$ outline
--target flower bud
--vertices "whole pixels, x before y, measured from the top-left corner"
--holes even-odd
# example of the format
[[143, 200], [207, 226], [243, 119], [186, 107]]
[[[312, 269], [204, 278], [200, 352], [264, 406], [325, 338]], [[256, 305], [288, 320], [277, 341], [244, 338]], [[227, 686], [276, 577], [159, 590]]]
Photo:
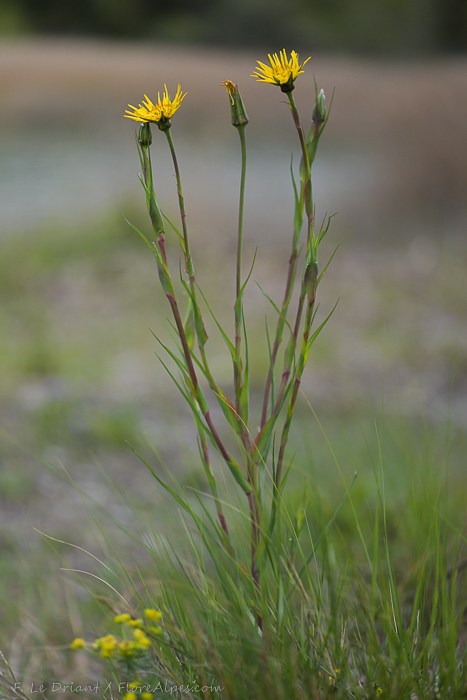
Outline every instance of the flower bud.
[[230, 101], [231, 119], [232, 125], [237, 128], [247, 125], [249, 121], [244, 104], [236, 84], [229, 80], [225, 80], [221, 85], [226, 87], [229, 94]]
[[317, 262], [313, 260], [307, 264], [304, 273], [304, 284], [305, 290], [309, 300], [314, 300], [316, 289], [318, 277], [318, 266]]
[[149, 123], [144, 123], [139, 126], [137, 136], [137, 140], [139, 144], [143, 147], [149, 147], [152, 143], [152, 135], [151, 128]]
[[312, 120], [313, 124], [319, 126], [324, 123], [326, 115], [325, 100], [325, 94], [322, 88], [316, 98], [316, 102], [313, 111], [312, 116]]

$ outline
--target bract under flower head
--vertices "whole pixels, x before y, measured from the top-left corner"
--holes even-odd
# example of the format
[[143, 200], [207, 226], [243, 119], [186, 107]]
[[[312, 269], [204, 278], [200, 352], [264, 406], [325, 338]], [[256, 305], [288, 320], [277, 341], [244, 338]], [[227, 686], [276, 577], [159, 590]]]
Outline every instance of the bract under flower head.
[[128, 110], [125, 111], [125, 117], [141, 123], [158, 123], [170, 119], [180, 106], [187, 93], [182, 94], [181, 86], [179, 84], [175, 97], [171, 100], [165, 83], [162, 98], [158, 92], [158, 100], [155, 105], [145, 94], [144, 96], [145, 100], [135, 108], [133, 105], [128, 105], [132, 111]]
[[291, 58], [289, 59], [284, 48], [279, 54], [268, 55], [270, 66], [258, 61], [259, 68], [250, 76], [257, 79], [258, 82], [265, 82], [280, 86], [282, 91], [289, 92], [294, 89], [293, 83], [300, 74], [305, 73], [302, 69], [305, 64], [310, 60], [310, 56], [301, 64], [299, 64], [298, 55], [295, 51], [291, 51]]

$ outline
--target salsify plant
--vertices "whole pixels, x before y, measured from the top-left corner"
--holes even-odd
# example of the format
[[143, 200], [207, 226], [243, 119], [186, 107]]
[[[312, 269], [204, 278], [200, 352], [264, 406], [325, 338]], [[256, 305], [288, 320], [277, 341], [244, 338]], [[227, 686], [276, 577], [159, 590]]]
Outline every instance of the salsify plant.
[[[179, 370], [179, 378], [174, 379], [192, 411], [198, 432], [201, 459], [217, 510], [218, 532], [224, 548], [238, 565], [236, 548], [219, 493], [216, 476], [211, 465], [211, 446], [220, 454], [247, 500], [250, 526], [250, 558], [248, 568], [255, 591], [255, 615], [261, 628], [264, 602], [261, 559], [270, 539], [275, 533], [282, 493], [287, 479], [285, 454], [302, 379], [312, 345], [326, 321], [312, 332], [316, 308], [316, 291], [321, 278], [318, 265], [318, 248], [330, 225], [316, 230], [311, 177], [311, 168], [320, 138], [327, 122], [324, 91], [315, 89], [316, 97], [309, 133], [305, 134], [293, 95], [296, 81], [308, 59], [300, 65], [297, 53], [292, 51], [290, 60], [285, 51], [269, 56], [270, 66], [261, 63], [253, 75], [258, 81], [277, 85], [286, 96], [300, 145], [301, 161], [297, 182], [293, 180], [295, 203], [291, 250], [283, 299], [280, 308], [272, 302], [277, 314], [277, 324], [270, 352], [259, 426], [253, 428], [250, 416], [250, 383], [246, 324], [244, 319], [243, 296], [249, 274], [244, 280], [242, 272], [243, 219], [247, 149], [245, 132], [249, 120], [237, 85], [228, 79], [223, 82], [228, 92], [232, 124], [239, 133], [241, 149], [241, 176], [237, 242], [233, 340], [218, 324], [230, 354], [233, 367], [233, 389], [230, 397], [220, 386], [211, 370], [206, 348], [208, 338], [205, 328], [189, 235], [180, 172], [172, 135], [172, 118], [186, 96], [179, 85], [175, 97], [171, 100], [166, 86], [155, 104], [147, 97], [137, 108], [131, 105], [125, 116], [140, 123], [137, 140], [142, 169], [141, 179], [155, 238], [154, 242], [139, 232], [154, 255], [161, 284], [170, 307], [177, 336], [180, 342], [178, 353], [166, 348]], [[154, 189], [150, 149], [152, 141], [151, 124], [155, 124], [166, 137], [175, 170], [182, 231], [177, 235], [184, 259], [184, 273], [181, 283], [188, 297], [188, 310], [182, 310], [176, 292], [176, 282], [168, 262], [165, 223]], [[215, 425], [209, 403], [211, 396], [217, 400], [230, 429], [236, 437], [239, 448], [236, 454], [229, 450], [219, 428]], [[303, 266], [299, 269], [300, 240], [304, 221], [305, 238]], [[280, 437], [278, 453], [271, 458], [271, 446], [276, 432]], [[296, 307], [292, 310], [291, 303], [297, 277], [300, 287]], [[264, 498], [268, 480], [272, 488], [272, 500]], [[210, 396], [202, 388], [200, 378], [207, 380]], [[285, 346], [283, 358], [278, 357], [282, 342]], [[281, 377], [276, 384], [277, 371]]]
[[[250, 381], [247, 334], [243, 304], [244, 291], [250, 275], [243, 279], [242, 266], [244, 203], [247, 147], [246, 142], [247, 113], [237, 85], [228, 79], [223, 82], [228, 94], [232, 124], [239, 132], [241, 151], [241, 172], [237, 243], [233, 340], [215, 319], [230, 354], [233, 367], [233, 387], [231, 397], [220, 387], [211, 369], [206, 349], [208, 339], [190, 243], [180, 172], [172, 134], [172, 118], [186, 96], [179, 85], [175, 97], [171, 101], [166, 85], [155, 105], [145, 94], [145, 101], [136, 108], [130, 104], [125, 116], [140, 123], [137, 140], [142, 170], [141, 180], [155, 237], [154, 242], [138, 231], [154, 255], [161, 284], [169, 305], [179, 343], [179, 353], [166, 349], [179, 371], [179, 377], [174, 379], [191, 410], [197, 427], [201, 459], [216, 507], [218, 524], [217, 532], [225, 550], [239, 566], [248, 568], [254, 588], [254, 610], [260, 629], [267, 592], [262, 590], [262, 560], [270, 538], [274, 537], [287, 475], [285, 454], [302, 378], [312, 345], [327, 320], [312, 332], [316, 309], [316, 291], [321, 278], [318, 265], [318, 248], [330, 225], [316, 229], [311, 177], [311, 169], [319, 141], [327, 121], [324, 92], [315, 89], [315, 103], [308, 135], [304, 131], [293, 95], [296, 80], [308, 60], [299, 65], [298, 54], [292, 50], [290, 60], [285, 51], [269, 56], [270, 66], [261, 63], [253, 76], [259, 81], [277, 85], [287, 97], [293, 123], [299, 139], [301, 160], [297, 182], [292, 175], [295, 201], [291, 249], [283, 299], [280, 308], [271, 301], [277, 314], [277, 323], [270, 351], [260, 420], [255, 419], [253, 429], [250, 414]], [[184, 259], [184, 274], [181, 284], [188, 297], [188, 309], [182, 309], [177, 296], [175, 277], [169, 266], [165, 223], [154, 189], [150, 149], [152, 141], [151, 124], [155, 124], [166, 137], [175, 172], [181, 221], [181, 233], [177, 232]], [[211, 463], [211, 447], [220, 454], [247, 501], [250, 527], [250, 561], [240, 562]], [[235, 436], [239, 450], [233, 455], [214, 422], [209, 404], [211, 398], [217, 400], [228, 426]], [[304, 260], [300, 269], [300, 243], [303, 221], [305, 230]], [[300, 287], [296, 307], [292, 310], [291, 303], [297, 277]], [[280, 436], [278, 453], [271, 458], [271, 446], [276, 433]], [[272, 488], [272, 499], [265, 499], [265, 491], [269, 484]], [[202, 387], [200, 378], [207, 380], [209, 395]], [[282, 361], [278, 358], [281, 344], [285, 346]]]
[[[138, 107], [130, 106], [125, 115], [139, 124], [136, 139], [142, 168], [141, 179], [153, 232], [149, 237], [136, 229], [154, 256], [161, 285], [170, 309], [173, 347], [159, 340], [170, 360], [162, 360], [194, 416], [200, 458], [210, 493], [201, 495], [193, 488], [191, 496], [162, 478], [142, 456], [152, 475], [196, 526], [186, 530], [191, 556], [186, 559], [175, 542], [162, 538], [143, 544], [148, 560], [133, 573], [116, 557], [117, 580], [130, 591], [125, 596], [109, 583], [113, 598], [103, 601], [115, 614], [109, 631], [90, 642], [80, 635], [70, 645], [106, 662], [110, 675], [109, 684], [126, 700], [175, 697], [283, 699], [405, 697], [466, 697], [465, 648], [461, 644], [465, 603], [460, 604], [456, 578], [466, 562], [459, 564], [463, 534], [440, 509], [438, 477], [417, 479], [415, 516], [405, 515], [406, 530], [419, 532], [420, 559], [414, 568], [414, 581], [404, 591], [398, 584], [389, 546], [383, 464], [385, 460], [377, 434], [376, 492], [369, 526], [350, 490], [355, 477], [331, 510], [316, 485], [309, 496], [290, 489], [291, 461], [287, 447], [310, 349], [333, 312], [316, 324], [316, 291], [329, 262], [320, 270], [318, 260], [319, 247], [329, 228], [329, 219], [316, 227], [311, 175], [319, 141], [329, 118], [324, 92], [316, 87], [309, 129], [305, 132], [292, 91], [308, 60], [300, 64], [298, 54], [282, 51], [257, 66], [252, 78], [278, 87], [285, 95], [302, 156], [296, 174], [291, 166], [294, 209], [283, 297], [278, 303], [268, 298], [276, 323], [267, 336], [268, 351], [262, 396], [253, 395], [243, 294], [253, 271], [243, 274], [243, 247], [247, 112], [236, 83], [225, 79], [231, 121], [240, 136], [241, 167], [232, 334], [216, 319], [197, 281], [180, 174], [172, 133], [172, 119], [186, 98], [179, 84], [172, 100], [166, 86], [154, 103], [147, 95]], [[181, 225], [170, 238], [155, 190], [151, 160], [152, 124], [165, 135], [175, 170]], [[220, 332], [233, 366], [233, 382], [230, 393], [216, 377], [208, 356], [207, 311]], [[349, 522], [338, 525], [342, 506], [348, 500], [356, 526], [355, 536], [349, 536]], [[182, 251], [182, 268], [174, 275], [172, 251]], [[340, 462], [328, 443], [337, 471]], [[358, 561], [356, 545], [362, 552], [363, 564]]]
[[[319, 247], [329, 228], [329, 218], [321, 227], [316, 227], [311, 174], [318, 144], [329, 117], [323, 90], [314, 87], [315, 105], [309, 118], [310, 128], [305, 132], [293, 94], [296, 82], [309, 58], [301, 64], [295, 50], [289, 58], [285, 50], [269, 57], [269, 65], [261, 63], [251, 77], [279, 87], [285, 95], [300, 149], [300, 165], [295, 175], [291, 166], [294, 210], [291, 232], [291, 246], [282, 301], [277, 304], [267, 296], [276, 317], [274, 332], [268, 336], [267, 371], [258, 415], [252, 417], [247, 327], [244, 314], [244, 292], [251, 275], [243, 272], [244, 205], [247, 155], [246, 130], [249, 120], [239, 89], [233, 81], [225, 80], [232, 124], [239, 133], [241, 159], [232, 337], [212, 313], [198, 283], [189, 233], [180, 171], [172, 133], [172, 119], [187, 97], [179, 84], [172, 100], [166, 86], [154, 103], [147, 95], [137, 107], [130, 105], [124, 116], [139, 123], [136, 139], [142, 170], [140, 177], [153, 232], [150, 237], [134, 227], [153, 254], [162, 288], [170, 308], [175, 348], [161, 342], [175, 369], [164, 363], [192, 413], [196, 427], [200, 457], [215, 508], [214, 519], [205, 506], [203, 518], [192, 508], [186, 498], [161, 479], [148, 463], [141, 457], [156, 479], [194, 520], [217, 571], [229, 569], [229, 584], [221, 582], [230, 597], [238, 589], [260, 638], [266, 621], [277, 627], [284, 625], [284, 609], [291, 591], [302, 586], [299, 572], [295, 571], [294, 553], [305, 521], [305, 499], [293, 516], [283, 507], [285, 486], [290, 472], [286, 451], [303, 376], [312, 346], [331, 314], [314, 329], [317, 289], [327, 266], [321, 272], [318, 263]], [[182, 273], [174, 275], [167, 250], [175, 242], [166, 233], [166, 222], [155, 191], [151, 155], [153, 124], [165, 135], [175, 173], [181, 224], [179, 229], [170, 224], [183, 256]], [[159, 631], [142, 623], [121, 640], [111, 634], [98, 638], [90, 648], [105, 658], [116, 658], [128, 663], [144, 656], [145, 650], [161, 639]], [[233, 387], [230, 395], [221, 387], [212, 370], [207, 351], [208, 337], [204, 309], [208, 309], [229, 353], [233, 369]], [[234, 521], [238, 511], [236, 495], [228, 502], [220, 495], [219, 480], [212, 458], [213, 449], [226, 465], [243, 499], [248, 532], [248, 544], [245, 548]], [[281, 519], [287, 520], [287, 543], [290, 559], [284, 565], [281, 537]], [[212, 401], [217, 401], [224, 424], [220, 428], [213, 416]], [[79, 637], [71, 645], [76, 649], [87, 648], [87, 643]], [[126, 614], [124, 625], [134, 625], [140, 618]], [[122, 623], [122, 616], [117, 614], [116, 623]], [[188, 300], [183, 308], [180, 297]], [[307, 567], [304, 554], [302, 569]], [[234, 435], [234, 441], [223, 436]]]

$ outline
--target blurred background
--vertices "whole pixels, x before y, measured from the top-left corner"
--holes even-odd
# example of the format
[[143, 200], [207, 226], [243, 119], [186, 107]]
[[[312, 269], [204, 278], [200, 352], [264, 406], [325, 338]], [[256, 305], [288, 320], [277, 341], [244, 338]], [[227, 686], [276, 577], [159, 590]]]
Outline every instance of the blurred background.
[[[40, 538], [32, 527], [89, 547], [91, 522], [80, 500], [80, 492], [125, 523], [133, 516], [118, 503], [112, 488], [131, 489], [140, 507], [165, 509], [160, 495], [125, 441], [146, 452], [153, 444], [162, 462], [179, 474], [192, 462], [193, 431], [188, 413], [154, 354], [158, 349], [150, 330], [167, 338], [166, 310], [150, 254], [124, 217], [149, 234], [132, 121], [122, 118], [128, 103], [139, 104], [145, 92], [154, 100], [165, 83], [173, 96], [179, 83], [189, 94], [173, 121], [198, 280], [228, 329], [231, 325], [239, 163], [238, 138], [231, 126], [227, 95], [220, 83], [227, 78], [238, 84], [249, 114], [245, 271], [259, 250], [246, 299], [255, 396], [261, 391], [265, 375], [264, 319], [272, 315], [258, 285], [279, 304], [285, 279], [293, 211], [290, 163], [299, 164], [298, 142], [281, 92], [272, 86], [256, 83], [250, 76], [259, 60], [283, 48], [299, 50], [301, 60], [311, 56], [294, 94], [306, 129], [310, 123], [315, 80], [333, 107], [313, 171], [317, 221], [336, 212], [323, 248], [321, 266], [339, 248], [321, 285], [319, 317], [324, 319], [339, 298], [337, 309], [314, 350], [304, 386], [305, 396], [335, 435], [354, 434], [355, 423], [371, 422], [383, 403], [388, 414], [450, 428], [462, 464], [467, 410], [467, 56], [467, 5], [464, 0], [181, 0], [165, 3], [146, 0], [87, 0], [65, 3], [54, 0], [0, 0], [0, 426], [0, 568], [8, 585], [2, 588], [5, 601], [39, 591], [26, 572], [41, 571], [45, 563]], [[157, 192], [163, 211], [177, 224], [175, 184], [164, 138], [155, 130], [152, 150]], [[41, 606], [52, 616], [44, 628], [31, 615], [28, 630], [59, 643], [73, 632], [56, 624], [44, 598], [63, 595], [56, 576], [44, 589]], [[229, 383], [230, 366], [214, 327], [209, 329], [212, 368]], [[14, 657], [21, 652], [24, 638], [9, 634], [19, 615], [12, 605], [3, 626]], [[308, 434], [311, 417], [305, 410], [298, 422]], [[68, 473], [79, 490], [68, 488]]]

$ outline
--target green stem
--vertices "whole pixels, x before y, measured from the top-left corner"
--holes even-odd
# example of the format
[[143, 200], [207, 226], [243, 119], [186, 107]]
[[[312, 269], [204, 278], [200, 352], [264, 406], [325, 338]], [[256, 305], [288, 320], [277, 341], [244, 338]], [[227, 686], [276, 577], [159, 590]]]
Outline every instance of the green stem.
[[191, 291], [195, 295], [195, 277], [194, 268], [191, 256], [187, 226], [186, 221], [186, 213], [182, 188], [180, 172], [170, 128], [164, 130], [168, 143], [171, 154], [176, 176], [177, 188], [184, 243], [184, 251], [186, 271], [189, 277]]
[[289, 436], [290, 429], [301, 382], [308, 355], [308, 342], [312, 323], [316, 291], [316, 284], [314, 284], [311, 293], [309, 294], [303, 332], [301, 349], [296, 369], [292, 391], [287, 408], [287, 413], [282, 432], [279, 453], [276, 465], [275, 476], [275, 495], [278, 495], [281, 482], [281, 475], [285, 451]]
[[[251, 443], [242, 406], [243, 379], [242, 374], [241, 343], [241, 335], [243, 319], [242, 282], [243, 223], [244, 219], [244, 205], [246, 174], [246, 164], [247, 154], [245, 124], [236, 126], [239, 134], [241, 146], [241, 170], [238, 223], [236, 267], [236, 296], [234, 308], [235, 349], [234, 372], [234, 377], [236, 408], [237, 413], [242, 423], [242, 441], [248, 461], [248, 477], [251, 484], [252, 490], [248, 497], [251, 527], [251, 576], [257, 591], [261, 587], [256, 559], [257, 550], [261, 540], [259, 503], [261, 497], [257, 490], [259, 486], [257, 482], [256, 466], [250, 455], [251, 451]], [[258, 627], [262, 628], [262, 621], [261, 616], [257, 614]]]
[[[261, 429], [268, 419], [268, 406], [273, 374], [279, 348], [282, 338], [289, 306], [292, 295], [295, 280], [298, 257], [298, 251], [301, 223], [301, 213], [304, 206], [307, 214], [307, 231], [308, 245], [312, 237], [314, 213], [313, 208], [311, 176], [311, 164], [308, 152], [306, 137], [301, 126], [299, 114], [291, 91], [288, 94], [291, 113], [298, 133], [305, 173], [304, 177], [300, 183], [300, 197], [298, 202], [299, 212], [296, 212], [292, 243], [292, 247], [284, 296], [281, 309], [281, 315], [278, 320], [263, 400], [261, 419]], [[303, 305], [303, 300], [301, 296], [294, 333], [296, 339], [298, 333]], [[273, 415], [280, 402], [280, 394], [282, 387], [272, 410]], [[283, 372], [282, 379], [290, 374], [290, 367], [286, 367]]]
[[[300, 233], [300, 228], [294, 230], [291, 254], [289, 260], [287, 277], [283, 301], [281, 308], [281, 314], [278, 320], [275, 337], [273, 345], [268, 373], [263, 400], [260, 429], [262, 428], [268, 419], [268, 407], [272, 381], [272, 377], [277, 357], [278, 350], [281, 343], [288, 310], [293, 291], [296, 273], [298, 257], [298, 248]], [[303, 202], [301, 197], [300, 203], [300, 207], [303, 207]]]
[[242, 292], [242, 260], [243, 238], [244, 203], [246, 172], [246, 157], [247, 153], [246, 144], [245, 125], [237, 126], [241, 144], [241, 173], [238, 222], [237, 247], [236, 268], [236, 299], [234, 308], [235, 322], [235, 349], [234, 378], [237, 414], [243, 418], [241, 405], [242, 381], [241, 342], [241, 334], [243, 315]]
[[[302, 317], [305, 299], [308, 298], [303, 330], [301, 349], [294, 375], [292, 390], [288, 403], [286, 416], [281, 436], [281, 440], [275, 472], [275, 484], [273, 504], [273, 509], [277, 509], [284, 457], [302, 377], [308, 354], [308, 343], [313, 317], [317, 280], [317, 249], [314, 236], [314, 212], [312, 191], [310, 159], [306, 140], [292, 92], [288, 93], [291, 112], [298, 135], [302, 153], [302, 165], [300, 175], [300, 206], [304, 205], [307, 218], [307, 244], [305, 265], [294, 327], [291, 340], [292, 348], [295, 349]], [[281, 405], [280, 401], [286, 388], [292, 368], [294, 353], [290, 353], [287, 348], [285, 355], [284, 366], [279, 394], [273, 412], [278, 410]], [[308, 274], [311, 269], [315, 275], [312, 280], [308, 279]]]
[[199, 318], [200, 324], [195, 324], [195, 328], [198, 340], [198, 346], [204, 372], [212, 391], [219, 397], [220, 395], [219, 388], [211, 372], [204, 346], [207, 338], [205, 334], [201, 312], [197, 300], [195, 271], [190, 249], [189, 239], [187, 225], [187, 219], [182, 188], [181, 177], [177, 158], [170, 128], [164, 131], [167, 139], [173, 162], [176, 178], [179, 207], [182, 225], [183, 239], [183, 251], [185, 259], [185, 268], [189, 278], [190, 292], [193, 306]]
[[303, 186], [305, 209], [308, 219], [308, 230], [310, 230], [314, 215], [313, 208], [313, 204], [311, 180], [311, 168], [306, 139], [302, 126], [301, 126], [299, 114], [294, 100], [293, 93], [289, 91], [288, 96], [292, 115], [298, 134], [302, 153], [303, 163], [305, 171]]
[[[190, 252], [185, 210], [180, 173], [170, 129], [165, 130], [175, 169], [184, 241], [184, 249], [186, 269], [189, 276], [190, 288], [193, 298], [193, 304], [196, 304], [195, 274]], [[192, 393], [196, 398], [199, 390], [199, 385], [190, 350], [177, 302], [174, 296], [170, 294], [166, 294], [168, 300], [171, 307], [175, 322], [180, 338], [192, 386]], [[149, 147], [142, 147], [143, 159], [143, 174], [148, 191], [153, 193], [153, 178]], [[227, 462], [232, 461], [223, 444], [212, 422], [209, 410], [203, 408], [202, 410], [205, 420], [222, 455]], [[219, 522], [225, 535], [230, 539], [230, 534], [217, 491], [216, 487], [213, 492]], [[213, 476], [207, 441], [203, 431], [198, 431], [204, 461], [207, 469]], [[168, 270], [165, 246], [165, 237], [159, 233], [158, 242], [162, 256]], [[207, 365], [206, 357], [201, 339], [198, 340]], [[150, 205], [156, 199], [154, 194], [154, 199], [150, 197]]]

